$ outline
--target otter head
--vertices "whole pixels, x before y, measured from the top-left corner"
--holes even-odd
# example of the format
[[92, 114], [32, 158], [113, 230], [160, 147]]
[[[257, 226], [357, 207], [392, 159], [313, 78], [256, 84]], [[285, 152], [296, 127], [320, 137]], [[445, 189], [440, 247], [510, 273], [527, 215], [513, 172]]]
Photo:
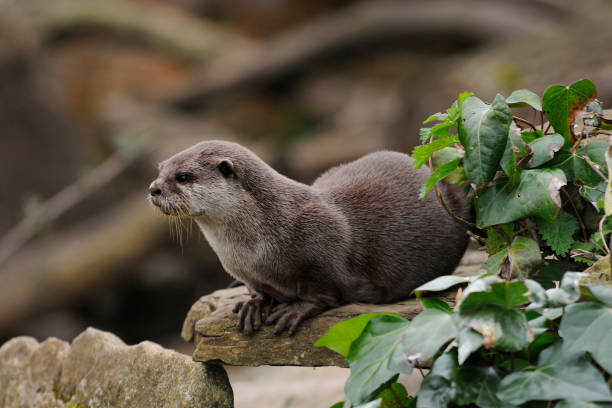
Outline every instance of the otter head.
[[151, 184], [149, 190], [149, 200], [166, 215], [182, 217], [200, 217], [212, 219], [224, 218], [232, 213], [232, 208], [240, 202], [249, 199], [248, 194], [242, 187], [235, 159], [226, 142], [202, 142], [178, 154], [159, 164], [159, 175]]

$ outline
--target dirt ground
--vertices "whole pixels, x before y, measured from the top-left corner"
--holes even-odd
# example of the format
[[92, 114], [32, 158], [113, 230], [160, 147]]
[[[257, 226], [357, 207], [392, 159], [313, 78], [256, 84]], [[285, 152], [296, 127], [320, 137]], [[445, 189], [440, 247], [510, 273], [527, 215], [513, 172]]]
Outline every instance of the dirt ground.
[[[320, 367], [316, 368], [304, 367], [273, 367], [269, 366], [255, 367], [230, 367], [226, 367], [234, 393], [235, 408], [326, 408], [343, 399], [344, 384], [349, 375], [349, 369], [334, 367]], [[421, 375], [417, 370], [411, 376], [400, 376], [400, 382], [406, 386], [409, 394], [414, 395], [420, 386], [422, 379]]]

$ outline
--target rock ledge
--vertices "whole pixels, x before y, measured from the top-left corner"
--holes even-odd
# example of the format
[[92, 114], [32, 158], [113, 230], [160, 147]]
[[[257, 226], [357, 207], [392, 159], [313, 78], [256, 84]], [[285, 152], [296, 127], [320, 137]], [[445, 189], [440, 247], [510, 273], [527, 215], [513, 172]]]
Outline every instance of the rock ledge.
[[[329, 310], [313, 318], [308, 319], [301, 324], [294, 336], [290, 337], [286, 334], [278, 336], [273, 334], [273, 326], [267, 326], [250, 337], [236, 331], [237, 315], [232, 312], [235, 302], [250, 298], [245, 286], [217, 291], [202, 297], [193, 305], [185, 320], [182, 331], [183, 340], [195, 342], [196, 350], [193, 356], [194, 360], [202, 362], [221, 362], [229, 365], [250, 366], [271, 365], [320, 366], [332, 366], [347, 367], [345, 359], [330, 350], [313, 346], [317, 339], [336, 323], [352, 318], [364, 313], [392, 312], [410, 320], [422, 310], [420, 302], [415, 298], [388, 305], [352, 304]], [[450, 302], [454, 294], [444, 293], [441, 298]]]

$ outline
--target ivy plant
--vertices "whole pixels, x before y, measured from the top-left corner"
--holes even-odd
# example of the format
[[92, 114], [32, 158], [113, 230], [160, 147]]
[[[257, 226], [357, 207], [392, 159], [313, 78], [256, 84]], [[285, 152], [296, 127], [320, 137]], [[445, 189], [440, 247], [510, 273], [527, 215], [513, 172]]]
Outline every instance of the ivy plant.
[[[585, 78], [568, 86], [554, 85], [547, 88], [542, 98], [528, 90], [516, 90], [507, 97], [499, 94], [488, 104], [469, 92], [462, 93], [448, 110], [429, 116], [420, 132], [422, 144], [413, 150], [414, 167], [429, 166], [432, 174], [419, 192], [422, 198], [443, 182], [462, 187], [471, 198], [474, 210], [474, 220], [455, 219], [468, 224], [472, 236], [481, 243], [489, 258], [476, 277], [442, 276], [414, 290], [425, 309], [410, 322], [395, 314], [368, 314], [337, 324], [317, 341], [316, 346], [328, 347], [346, 357], [352, 371], [345, 385], [345, 399], [332, 408], [456, 407], [608, 407], [612, 405], [612, 291], [608, 255], [608, 239], [612, 226], [605, 216], [612, 214], [612, 190], [608, 176], [612, 153], [609, 140], [612, 121], [605, 117], [593, 83]], [[431, 367], [417, 395], [411, 397], [397, 380], [400, 374], [409, 374], [423, 363]], [[461, 284], [453, 305], [423, 293], [447, 290]], [[595, 263], [607, 266], [602, 273], [578, 272]], [[516, 112], [526, 113], [530, 118], [518, 116]]]

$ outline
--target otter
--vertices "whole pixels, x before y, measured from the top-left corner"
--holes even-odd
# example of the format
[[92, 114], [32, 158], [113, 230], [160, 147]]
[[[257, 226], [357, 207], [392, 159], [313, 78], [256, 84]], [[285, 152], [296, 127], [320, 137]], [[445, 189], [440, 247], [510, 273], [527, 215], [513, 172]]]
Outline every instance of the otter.
[[[223, 141], [203, 141], [160, 163], [158, 178], [150, 186], [150, 201], [164, 213], [171, 216], [193, 218], [220, 260], [227, 273], [247, 286], [252, 299], [236, 304], [234, 310], [238, 315], [237, 328], [247, 334], [259, 330], [263, 324], [274, 324], [274, 334], [287, 330], [291, 336], [303, 320], [340, 305], [354, 302], [389, 303], [407, 298], [414, 288], [440, 275], [451, 273], [461, 259], [468, 242], [465, 226], [451, 218], [431, 193], [422, 200], [418, 198], [419, 189], [429, 176], [429, 169], [413, 170], [413, 158], [400, 152], [382, 151], [368, 154], [352, 162], [334, 167], [323, 174], [311, 185], [300, 183], [278, 173], [252, 152], [239, 144]], [[470, 209], [467, 199], [445, 184], [440, 189], [444, 200], [455, 214], [469, 219]]]

